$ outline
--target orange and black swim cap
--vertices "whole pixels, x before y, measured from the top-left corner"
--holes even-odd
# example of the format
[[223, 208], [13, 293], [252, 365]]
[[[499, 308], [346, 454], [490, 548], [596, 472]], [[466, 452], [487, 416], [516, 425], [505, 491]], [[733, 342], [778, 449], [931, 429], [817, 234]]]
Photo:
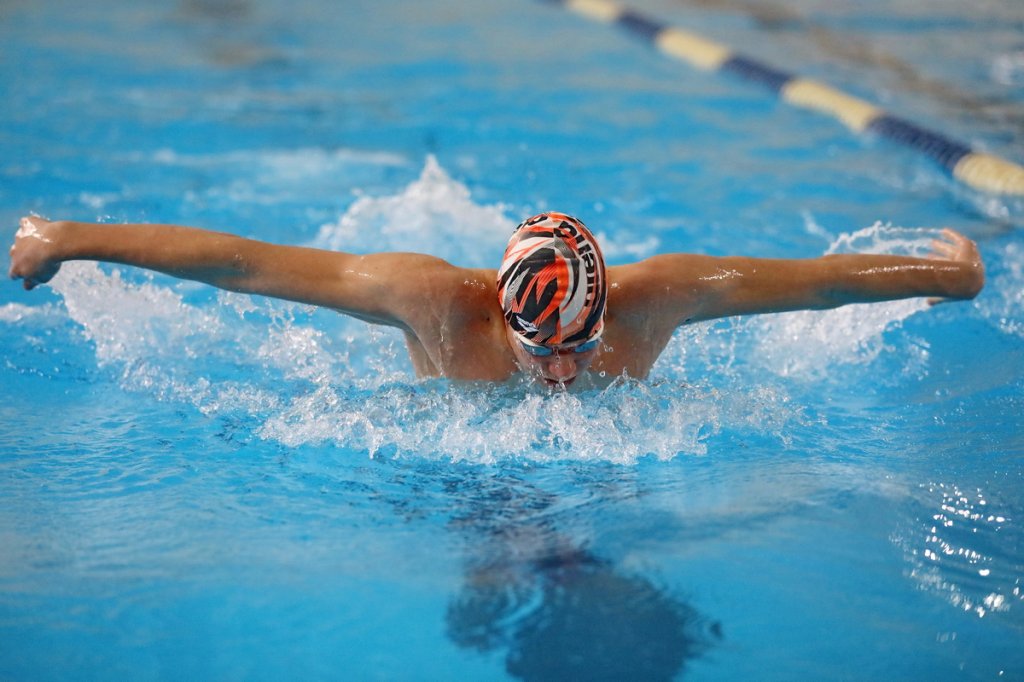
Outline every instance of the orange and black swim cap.
[[527, 219], [516, 228], [506, 249], [497, 280], [499, 299], [506, 321], [514, 332], [535, 343], [556, 345], [583, 342], [599, 334], [603, 329], [607, 292], [607, 284], [604, 260], [595, 238], [582, 222], [566, 214], [547, 212]]

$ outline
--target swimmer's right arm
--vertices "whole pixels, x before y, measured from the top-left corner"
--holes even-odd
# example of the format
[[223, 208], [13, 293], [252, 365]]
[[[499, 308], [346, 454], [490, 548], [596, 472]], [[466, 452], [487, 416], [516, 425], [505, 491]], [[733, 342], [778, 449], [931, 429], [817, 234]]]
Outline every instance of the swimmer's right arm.
[[11, 253], [10, 277], [22, 280], [26, 291], [50, 280], [66, 260], [93, 260], [139, 267], [241, 293], [258, 294], [313, 305], [329, 307], [371, 322], [403, 327], [407, 309], [414, 305], [417, 292], [422, 290], [432, 269], [452, 267], [438, 259], [418, 254], [385, 253], [364, 256], [310, 248], [270, 244], [225, 233], [172, 225], [117, 225], [45, 220], [37, 217], [22, 218]]

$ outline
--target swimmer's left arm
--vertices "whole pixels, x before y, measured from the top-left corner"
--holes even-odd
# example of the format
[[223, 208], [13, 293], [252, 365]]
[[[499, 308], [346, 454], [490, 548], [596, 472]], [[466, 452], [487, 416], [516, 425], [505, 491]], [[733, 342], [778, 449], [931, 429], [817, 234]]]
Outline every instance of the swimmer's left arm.
[[851, 303], [864, 303], [924, 296], [932, 298], [930, 302], [972, 299], [979, 293], [984, 283], [984, 269], [975, 242], [947, 228], [934, 243], [932, 258], [917, 258], [889, 255], [852, 254], [832, 255], [811, 259], [769, 259], [672, 254], [654, 257], [644, 262], [652, 285], [660, 288], [661, 296], [669, 301], [657, 314], [675, 316], [669, 321], [674, 325], [729, 316], [811, 309], [828, 309]]

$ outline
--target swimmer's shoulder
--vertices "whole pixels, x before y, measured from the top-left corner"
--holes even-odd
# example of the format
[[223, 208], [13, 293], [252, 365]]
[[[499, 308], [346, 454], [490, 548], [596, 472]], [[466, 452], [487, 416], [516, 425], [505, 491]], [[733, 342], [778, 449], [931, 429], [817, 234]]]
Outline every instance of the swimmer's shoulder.
[[614, 311], [620, 324], [653, 332], [653, 327], [672, 329], [686, 322], [688, 317], [698, 309], [703, 299], [703, 289], [699, 280], [704, 270], [704, 256], [678, 253], [657, 255], [632, 264], [609, 267], [609, 316]]
[[678, 297], [681, 290], [690, 289], [697, 278], [688, 275], [688, 266], [691, 262], [686, 254], [667, 254], [654, 256], [635, 263], [609, 267], [609, 308], [613, 305], [626, 306], [627, 310], [635, 306], [644, 306], [656, 304], [667, 296]]
[[498, 271], [491, 269], [458, 267], [442, 261], [431, 264], [428, 275], [419, 279], [420, 303], [417, 308], [418, 313], [434, 319], [443, 318], [448, 324], [469, 325], [485, 325], [497, 318], [501, 318], [501, 312], [497, 297], [496, 276]]
[[503, 380], [517, 371], [505, 338], [504, 318], [498, 301], [496, 281], [497, 271], [493, 269], [458, 268], [453, 266], [433, 272], [424, 288], [421, 303], [410, 315], [408, 327], [415, 341], [409, 346], [421, 348], [423, 355], [429, 357], [436, 372], [449, 378]]
[[466, 322], [477, 326], [481, 329], [493, 326], [498, 322], [502, 322], [500, 326], [503, 331], [503, 315], [498, 299], [496, 279], [498, 270], [482, 268], [478, 269], [460, 268], [460, 275], [454, 282], [452, 291], [454, 306]]

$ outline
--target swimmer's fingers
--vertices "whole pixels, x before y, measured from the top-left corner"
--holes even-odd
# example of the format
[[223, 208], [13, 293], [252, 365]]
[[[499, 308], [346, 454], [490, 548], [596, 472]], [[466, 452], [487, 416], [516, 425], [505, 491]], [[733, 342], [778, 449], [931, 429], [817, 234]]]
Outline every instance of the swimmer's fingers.
[[949, 260], [978, 265], [981, 264], [980, 254], [974, 241], [956, 231], [945, 227], [941, 232], [941, 239], [934, 239], [931, 244], [933, 258]]
[[939, 260], [948, 260], [973, 266], [980, 272], [984, 272], [984, 266], [981, 261], [981, 255], [978, 251], [978, 245], [955, 230], [947, 227], [942, 230], [941, 239], [932, 240], [932, 252], [929, 257]]
[[48, 273], [41, 276], [26, 276], [22, 271], [18, 264], [13, 262], [9, 270], [9, 277], [14, 280], [21, 279], [23, 287], [26, 291], [30, 291], [40, 284], [48, 282], [56, 273], [59, 266], [53, 270], [52, 274]]
[[928, 304], [932, 306], [956, 300], [974, 298], [984, 285], [985, 275], [985, 268], [976, 244], [974, 241], [956, 231], [945, 227], [941, 232], [941, 238], [933, 240], [931, 246], [932, 250], [931, 258], [959, 263], [957, 288], [962, 294], [948, 297], [927, 299]]
[[932, 240], [930, 244], [932, 252], [931, 257], [937, 258], [953, 260], [957, 259], [957, 255], [963, 248], [967, 244], [974, 244], [971, 241], [956, 231], [949, 228], [943, 228], [940, 232], [940, 236]]
[[23, 287], [26, 291], [30, 291], [39, 285], [47, 283], [57, 274], [60, 268], [60, 263], [47, 263], [45, 266], [38, 268], [29, 273], [23, 274], [12, 267], [10, 274], [11, 279], [23, 279]]
[[53, 234], [50, 230], [50, 222], [34, 216], [22, 218], [14, 242], [9, 251], [11, 262], [8, 275], [13, 279], [22, 279], [24, 290], [30, 290], [51, 280], [59, 271], [61, 262], [52, 258]]
[[954, 244], [937, 239], [933, 239], [930, 245], [931, 249], [930, 257], [938, 259], [945, 259], [952, 260], [956, 258], [957, 248]]

